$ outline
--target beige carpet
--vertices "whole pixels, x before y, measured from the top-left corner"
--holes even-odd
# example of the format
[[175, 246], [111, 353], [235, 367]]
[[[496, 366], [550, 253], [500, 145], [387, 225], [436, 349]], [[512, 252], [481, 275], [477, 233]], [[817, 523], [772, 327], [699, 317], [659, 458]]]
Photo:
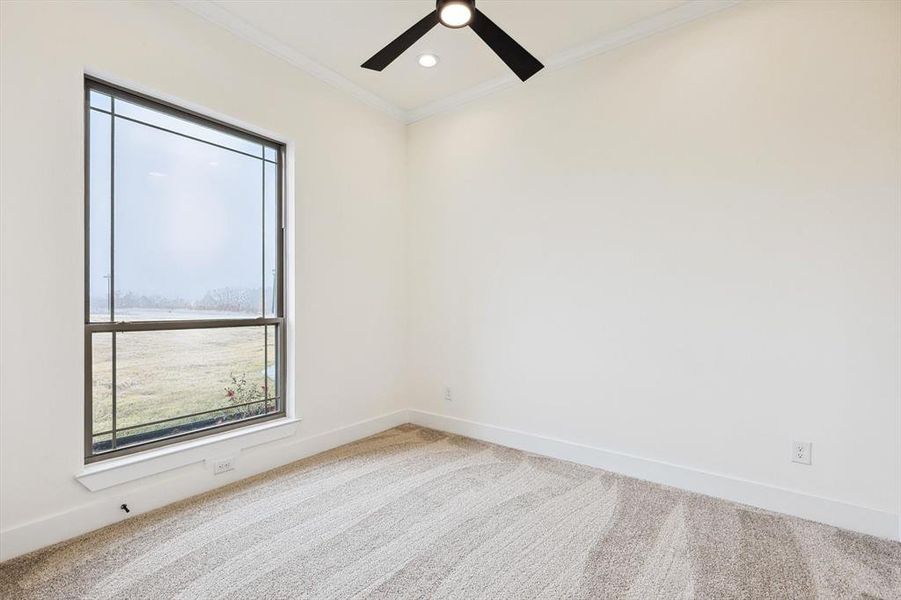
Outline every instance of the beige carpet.
[[5, 599], [110, 598], [140, 599], [265, 598], [685, 598], [901, 598], [901, 544], [781, 516], [584, 467], [412, 426], [404, 426], [346, 446], [0, 565], [0, 596]]

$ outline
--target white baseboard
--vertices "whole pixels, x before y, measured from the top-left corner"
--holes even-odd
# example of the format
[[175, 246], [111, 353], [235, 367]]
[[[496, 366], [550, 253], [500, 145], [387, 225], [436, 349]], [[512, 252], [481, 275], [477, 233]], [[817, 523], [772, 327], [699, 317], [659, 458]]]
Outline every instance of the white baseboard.
[[268, 470], [366, 437], [408, 422], [546, 456], [583, 464], [630, 476], [872, 535], [897, 540], [901, 531], [901, 515], [894, 514], [764, 484], [516, 430], [418, 410], [400, 410], [311, 436], [283, 439], [277, 444], [259, 446], [255, 452], [242, 455], [238, 469], [213, 478], [200, 462], [172, 471], [185, 476], [176, 482], [171, 479], [156, 480], [120, 496], [105, 495], [97, 500], [69, 510], [0, 531], [0, 561], [66, 540], [127, 518], [117, 507], [126, 501], [132, 510], [129, 516], [140, 514]]
[[[181, 467], [170, 472], [174, 477], [148, 479], [147, 484], [139, 488], [129, 488], [127, 492], [117, 493], [113, 487], [97, 499], [75, 508], [0, 531], [0, 562], [89, 532], [136, 515], [147, 512], [184, 499], [283, 465], [372, 435], [399, 425], [409, 422], [409, 410], [400, 410], [304, 438], [302, 432], [296, 436], [261, 445], [240, 456], [237, 470], [214, 476], [199, 462]], [[132, 511], [127, 515], [118, 508], [125, 501]]]
[[537, 454], [582, 464], [641, 479], [781, 513], [893, 540], [901, 540], [901, 516], [895, 514], [743, 479], [705, 471], [520, 431], [419, 410], [410, 410], [410, 420], [414, 424], [465, 436]]

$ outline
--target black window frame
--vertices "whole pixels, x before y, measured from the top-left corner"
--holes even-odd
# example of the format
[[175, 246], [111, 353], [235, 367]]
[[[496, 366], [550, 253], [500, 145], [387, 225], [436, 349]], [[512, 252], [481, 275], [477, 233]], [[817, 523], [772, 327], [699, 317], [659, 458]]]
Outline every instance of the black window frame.
[[[87, 464], [254, 425], [286, 417], [287, 347], [285, 266], [285, 144], [201, 114], [93, 77], [85, 76], [84, 81], [84, 308], [84, 363], [84, 460]], [[93, 90], [149, 109], [213, 129], [262, 146], [261, 159], [264, 166], [267, 162], [276, 164], [276, 287], [273, 291], [275, 306], [274, 316], [266, 317], [264, 280], [262, 313], [259, 317], [214, 319], [139, 321], [115, 321], [115, 192], [111, 185], [110, 248], [111, 292], [109, 297], [111, 320], [91, 322], [90, 309], [90, 214], [90, 147], [91, 139], [90, 118], [92, 109], [110, 115], [112, 124], [118, 118], [130, 118], [115, 114], [115, 100], [111, 101], [109, 110], [91, 108], [90, 95]], [[275, 355], [277, 398], [275, 411], [230, 422], [117, 448], [115, 335], [124, 332], [250, 327], [271, 326], [275, 334]], [[111, 449], [99, 453], [94, 451], [93, 440], [98, 434], [93, 431], [93, 334], [105, 332], [112, 333], [112, 404]], [[245, 152], [143, 122], [142, 124], [241, 154]], [[275, 151], [275, 160], [267, 158], [266, 148]], [[115, 177], [113, 152], [111, 154], [111, 177]], [[189, 414], [169, 419], [174, 420], [194, 416]], [[268, 342], [264, 342], [264, 353], [268, 354]], [[204, 412], [214, 412], [233, 407], [225, 407]], [[146, 424], [123, 429], [145, 428]], [[268, 336], [270, 327], [264, 327], [264, 335]]]

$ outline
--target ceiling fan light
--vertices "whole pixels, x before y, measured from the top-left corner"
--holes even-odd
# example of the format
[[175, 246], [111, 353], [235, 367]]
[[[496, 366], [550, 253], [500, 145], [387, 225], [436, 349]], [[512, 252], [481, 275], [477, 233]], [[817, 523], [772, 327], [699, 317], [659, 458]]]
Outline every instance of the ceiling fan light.
[[471, 5], [466, 2], [452, 2], [443, 3], [439, 11], [439, 18], [442, 24], [451, 28], [458, 28], [466, 26], [471, 22], [473, 15], [473, 11]]

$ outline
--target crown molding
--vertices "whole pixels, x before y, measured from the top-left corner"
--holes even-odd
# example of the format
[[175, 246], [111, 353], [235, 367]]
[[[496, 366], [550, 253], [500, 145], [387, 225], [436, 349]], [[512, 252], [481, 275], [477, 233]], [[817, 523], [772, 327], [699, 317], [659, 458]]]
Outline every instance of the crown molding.
[[351, 95], [362, 102], [385, 113], [398, 120], [405, 122], [408, 116], [405, 111], [377, 95], [356, 84], [329, 68], [313, 60], [253, 26], [229, 11], [208, 0], [174, 0], [177, 4], [208, 21], [229, 31], [239, 37], [284, 60], [319, 80]]
[[[310, 75], [336, 88], [344, 91], [368, 105], [406, 124], [410, 124], [459, 107], [520, 83], [512, 73], [486, 81], [463, 91], [407, 111], [387, 101], [258, 29], [232, 13], [209, 0], [174, 0], [177, 4], [210, 22], [227, 30], [239, 37], [286, 61]], [[603, 35], [587, 43], [570, 48], [545, 59], [545, 68], [534, 76], [541, 77], [547, 73], [613, 50], [662, 32], [678, 27], [740, 4], [745, 0], [691, 0], [683, 4]]]
[[[562, 51], [544, 60], [545, 68], [533, 77], [540, 77], [551, 71], [558, 70], [584, 60], [613, 50], [648, 37], [691, 22], [740, 4], [744, 0], [694, 0], [631, 24], [618, 30], [603, 35], [587, 43]], [[410, 124], [444, 112], [449, 111], [519, 83], [515, 76], [509, 74], [482, 83], [446, 98], [435, 101], [406, 112], [405, 123]]]

